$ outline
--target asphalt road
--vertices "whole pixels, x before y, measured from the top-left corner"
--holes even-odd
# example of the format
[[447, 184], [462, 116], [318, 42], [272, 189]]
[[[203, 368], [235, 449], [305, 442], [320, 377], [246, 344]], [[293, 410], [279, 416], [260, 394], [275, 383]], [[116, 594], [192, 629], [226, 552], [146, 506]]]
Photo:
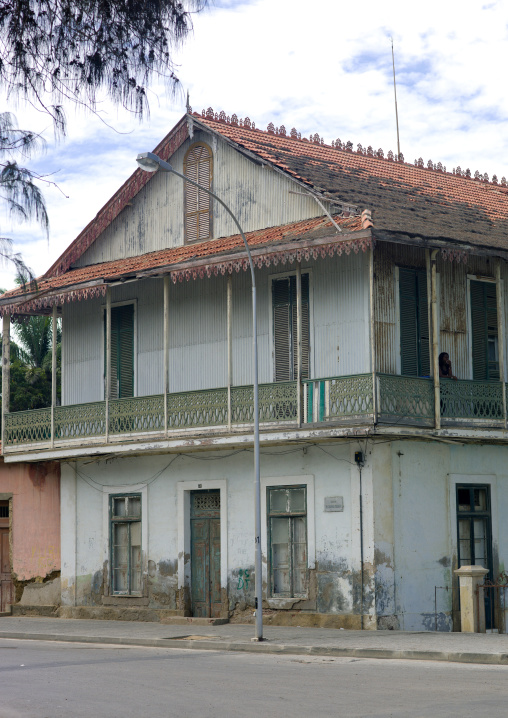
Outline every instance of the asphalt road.
[[316, 718], [334, 716], [353, 718], [474, 717], [505, 718], [508, 714], [508, 667], [434, 662], [266, 655], [190, 650], [86, 645], [0, 639], [0, 718], [204, 718], [221, 716], [272, 718]]

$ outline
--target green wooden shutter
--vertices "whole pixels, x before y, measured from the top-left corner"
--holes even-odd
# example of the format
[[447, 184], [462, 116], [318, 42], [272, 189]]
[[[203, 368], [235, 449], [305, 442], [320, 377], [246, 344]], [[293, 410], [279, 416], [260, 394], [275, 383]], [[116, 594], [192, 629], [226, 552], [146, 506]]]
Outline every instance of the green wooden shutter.
[[471, 307], [472, 352], [473, 368], [473, 379], [482, 381], [499, 379], [497, 316], [496, 286], [494, 283], [477, 281], [470, 281]]
[[427, 279], [425, 270], [399, 268], [399, 290], [400, 326], [401, 374], [409, 376], [428, 376], [430, 372], [429, 331], [428, 310]]
[[[295, 380], [297, 373], [297, 312], [296, 289], [296, 276], [292, 276], [272, 281], [272, 295], [273, 317], [275, 381], [284, 381]], [[309, 294], [309, 274], [302, 274], [302, 378], [309, 378], [309, 341], [310, 333]]]
[[[134, 394], [134, 304], [129, 304], [111, 308], [111, 388], [110, 399], [132, 397]], [[104, 366], [106, 366], [106, 320], [104, 316]]]
[[292, 331], [291, 312], [291, 304], [290, 277], [272, 281], [273, 328], [274, 336], [274, 353], [275, 381], [287, 381], [291, 379], [291, 373], [292, 359], [291, 354], [292, 344], [291, 335]]
[[[309, 274], [302, 274], [301, 279], [302, 307], [302, 379], [307, 379], [309, 376], [309, 337], [310, 333], [309, 318]], [[297, 378], [297, 309], [296, 286], [296, 276], [291, 277], [292, 324], [293, 379]]]
[[417, 317], [417, 293], [415, 273], [414, 270], [399, 268], [399, 275], [400, 330], [401, 370], [402, 375], [414, 376], [418, 376], [418, 340]]
[[418, 317], [419, 339], [419, 376], [430, 376], [430, 340], [429, 321], [428, 304], [427, 281], [427, 274], [425, 270], [418, 270], [416, 274], [418, 286]]

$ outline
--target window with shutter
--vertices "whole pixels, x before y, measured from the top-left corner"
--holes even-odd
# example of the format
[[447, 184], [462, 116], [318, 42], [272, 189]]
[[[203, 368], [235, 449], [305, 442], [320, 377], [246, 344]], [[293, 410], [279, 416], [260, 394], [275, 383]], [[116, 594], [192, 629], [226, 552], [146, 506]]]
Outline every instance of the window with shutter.
[[427, 280], [426, 270], [399, 268], [400, 338], [401, 366], [401, 375], [414, 376], [428, 376], [430, 372], [429, 328], [428, 313]]
[[486, 282], [471, 280], [470, 284], [471, 306], [471, 319], [473, 379], [482, 381], [489, 380], [499, 380], [498, 343], [497, 310], [496, 285], [492, 282]]
[[[111, 308], [111, 387], [110, 398], [125, 398], [134, 396], [134, 304], [129, 304]], [[104, 314], [104, 354], [106, 366], [106, 320]]]
[[[294, 380], [297, 376], [297, 314], [296, 275], [273, 280], [272, 285], [273, 326], [274, 338], [274, 369], [275, 381], [287, 381]], [[309, 274], [302, 274], [302, 378], [307, 379], [309, 375], [309, 338], [310, 334], [309, 317]]]
[[[189, 242], [210, 239], [212, 235], [211, 211], [212, 207], [210, 195], [189, 183], [185, 183], [184, 194], [184, 207], [185, 241]], [[213, 164], [212, 151], [206, 144], [196, 143], [189, 148], [184, 159], [184, 174], [194, 181], [211, 190]]]

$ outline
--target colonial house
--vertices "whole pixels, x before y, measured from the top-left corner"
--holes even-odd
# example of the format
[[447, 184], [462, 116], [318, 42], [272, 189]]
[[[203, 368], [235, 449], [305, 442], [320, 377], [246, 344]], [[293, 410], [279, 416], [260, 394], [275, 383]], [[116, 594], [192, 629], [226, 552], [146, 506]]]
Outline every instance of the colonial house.
[[[505, 284], [508, 274], [508, 190], [507, 181], [402, 157], [336, 139], [329, 146], [317, 135], [305, 138], [282, 127], [261, 131], [247, 118], [190, 110], [153, 151], [179, 172], [213, 190], [233, 212], [246, 235], [256, 269], [262, 509], [263, 605], [267, 622], [348, 627], [452, 630], [458, 627], [458, 592], [454, 568], [480, 563], [495, 577], [508, 560], [508, 524], [500, 519], [508, 510]], [[4, 415], [2, 447], [4, 462], [61, 462], [61, 615], [252, 617], [254, 580], [253, 379], [251, 284], [247, 254], [235, 224], [222, 205], [171, 172], [147, 173], [139, 167], [33, 288], [13, 290], [0, 299], [4, 330], [4, 395], [8, 394], [9, 318], [39, 313], [62, 317], [62, 405]]]

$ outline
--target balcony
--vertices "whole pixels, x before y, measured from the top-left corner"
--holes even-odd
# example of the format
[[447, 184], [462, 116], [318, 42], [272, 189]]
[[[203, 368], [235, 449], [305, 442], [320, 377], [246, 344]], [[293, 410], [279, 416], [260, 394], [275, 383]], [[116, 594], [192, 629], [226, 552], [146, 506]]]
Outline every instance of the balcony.
[[[27, 451], [123, 443], [148, 439], [180, 438], [250, 432], [253, 424], [253, 386], [243, 386], [168, 394], [164, 403], [164, 395], [120, 399], [83, 404], [12, 413], [6, 415], [3, 454], [22, 454]], [[301, 423], [302, 428], [334, 426], [374, 425], [374, 395], [372, 374], [365, 374], [303, 381]], [[441, 384], [440, 414], [442, 426], [461, 426], [481, 428], [504, 428], [503, 391], [501, 382], [456, 381], [444, 380]], [[433, 380], [381, 374], [375, 376], [377, 421], [380, 425], [434, 427], [434, 391]], [[298, 394], [296, 381], [259, 385], [260, 426], [262, 431], [298, 428]]]

